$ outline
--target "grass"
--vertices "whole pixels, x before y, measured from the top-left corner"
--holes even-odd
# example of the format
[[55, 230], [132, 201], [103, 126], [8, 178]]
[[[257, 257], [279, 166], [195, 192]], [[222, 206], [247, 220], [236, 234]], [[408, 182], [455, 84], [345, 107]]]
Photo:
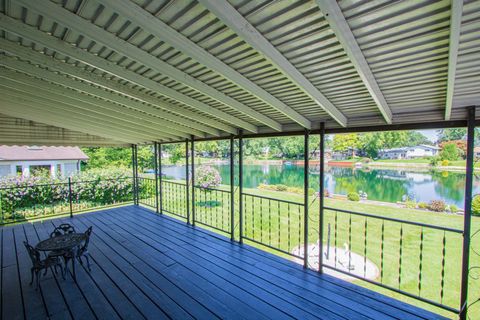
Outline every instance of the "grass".
[[[385, 221], [383, 239], [383, 261], [382, 256], [382, 220], [353, 215], [350, 222], [350, 215], [332, 210], [324, 210], [324, 243], [327, 243], [327, 225], [331, 227], [331, 244], [341, 248], [346, 243], [351, 243], [351, 250], [366, 257], [374, 263], [383, 271], [375, 281], [458, 309], [459, 302], [462, 244], [462, 235], [445, 231], [445, 247], [443, 246], [444, 234], [442, 230], [423, 228], [423, 240], [421, 240], [422, 227]], [[244, 235], [251, 238], [286, 252], [290, 252], [303, 243], [303, 207], [292, 204], [280, 203], [247, 196], [244, 202]], [[328, 207], [372, 214], [380, 216], [446, 227], [461, 230], [463, 226], [463, 216], [459, 216], [418, 210], [367, 204], [327, 198], [324, 203]], [[230, 230], [230, 195], [223, 193], [217, 195], [213, 192], [197, 192], [196, 211], [197, 219], [209, 225], [226, 231]], [[448, 317], [456, 317], [451, 313], [394, 292], [356, 279], [356, 283], [382, 293], [438, 313]], [[318, 239], [319, 202], [312, 195], [309, 199], [309, 243], [316, 243]], [[302, 203], [304, 195], [275, 191], [252, 189], [244, 189], [245, 193], [264, 196]], [[177, 213], [185, 212], [185, 191], [177, 191], [177, 197], [164, 193], [164, 207], [176, 207]], [[480, 290], [480, 283], [470, 278], [470, 293], [473, 300]], [[480, 230], [480, 217], [473, 217], [472, 230]], [[471, 253], [471, 265], [480, 265], [480, 256]], [[237, 238], [238, 240], [238, 195], [237, 193], [235, 219]], [[273, 249], [250, 243], [270, 252], [286, 256]], [[423, 247], [420, 265], [420, 250], [421, 242]], [[205, 203], [214, 203], [215, 205], [205, 207]], [[480, 314], [478, 305], [476, 310], [470, 311]], [[441, 259], [445, 248], [445, 260]], [[219, 188], [228, 190], [227, 185]], [[442, 272], [444, 285], [442, 292]], [[351, 239], [348, 238], [351, 227]], [[338, 220], [335, 224], [335, 214]]]

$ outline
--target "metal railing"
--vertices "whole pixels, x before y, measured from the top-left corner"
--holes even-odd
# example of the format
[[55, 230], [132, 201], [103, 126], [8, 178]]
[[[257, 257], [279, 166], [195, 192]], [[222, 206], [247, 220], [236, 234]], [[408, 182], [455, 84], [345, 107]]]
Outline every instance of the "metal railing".
[[182, 218], [187, 219], [188, 206], [187, 203], [187, 187], [185, 183], [172, 181], [162, 180], [161, 183], [162, 201], [161, 205], [162, 211], [175, 216]]
[[195, 204], [194, 202], [195, 209], [194, 222], [214, 229], [223, 232], [227, 233], [231, 232], [231, 192], [224, 190], [211, 188], [207, 188], [195, 186]]
[[156, 198], [157, 194], [155, 182], [155, 178], [138, 177], [137, 179], [138, 199], [139, 203], [149, 207], [156, 208]]
[[459, 292], [456, 287], [460, 280], [461, 261], [455, 258], [455, 251], [461, 248], [463, 237], [463, 231], [456, 229], [351, 211], [327, 207], [324, 207], [324, 233], [323, 267], [388, 289], [450, 311], [458, 313]]
[[304, 204], [300, 203], [263, 196], [246, 193], [241, 194], [243, 205], [243, 227], [243, 238], [274, 250], [300, 259], [304, 257], [303, 251], [300, 248], [304, 238]]
[[73, 181], [70, 179], [66, 182], [46, 184], [37, 184], [0, 188], [0, 225], [45, 218], [55, 216], [68, 214], [72, 215], [76, 213], [128, 203], [132, 203], [132, 191], [133, 185], [131, 176], [126, 178], [110, 179], [99, 179], [87, 181]]

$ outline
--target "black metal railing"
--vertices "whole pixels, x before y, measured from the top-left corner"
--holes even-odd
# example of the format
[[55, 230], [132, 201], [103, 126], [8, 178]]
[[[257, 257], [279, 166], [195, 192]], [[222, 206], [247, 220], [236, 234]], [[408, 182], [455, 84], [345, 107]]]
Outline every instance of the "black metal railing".
[[298, 258], [303, 258], [303, 246], [299, 245], [303, 243], [304, 235], [304, 204], [300, 203], [246, 193], [242, 193], [243, 209], [243, 238], [282, 253]]
[[156, 208], [156, 197], [157, 193], [156, 189], [155, 178], [138, 177], [137, 180], [138, 195], [138, 199], [139, 203], [149, 207]]
[[231, 232], [231, 193], [230, 191], [211, 188], [207, 188], [195, 186], [195, 211], [194, 222], [217, 230], [223, 232]]
[[161, 184], [162, 200], [161, 207], [163, 212], [179, 217], [186, 219], [188, 210], [187, 203], [187, 187], [185, 183], [181, 182], [162, 180]]
[[333, 208], [325, 207], [323, 223], [324, 231], [323, 267], [334, 270], [343, 274], [366, 281], [453, 312], [458, 312], [459, 293], [457, 286], [460, 280], [461, 260], [455, 258], [461, 248], [463, 231], [456, 229], [351, 211]]
[[130, 203], [132, 200], [132, 191], [133, 185], [131, 176], [126, 178], [108, 179], [99, 179], [87, 181], [73, 181], [70, 179], [66, 182], [43, 184], [39, 184], [23, 185], [11, 187], [0, 188], [0, 225], [38, 219], [60, 215], [71, 214], [122, 204]]

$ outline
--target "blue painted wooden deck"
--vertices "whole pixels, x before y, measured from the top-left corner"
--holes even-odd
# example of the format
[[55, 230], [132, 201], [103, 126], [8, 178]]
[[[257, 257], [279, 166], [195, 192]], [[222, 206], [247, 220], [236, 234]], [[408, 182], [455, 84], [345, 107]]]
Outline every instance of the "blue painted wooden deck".
[[[232, 243], [228, 239], [198, 228], [194, 228], [174, 219], [156, 214], [140, 207], [129, 206], [79, 215], [72, 218], [56, 219], [1, 228], [1, 314], [3, 319], [195, 319], [291, 319], [438, 319], [442, 317], [327, 275], [319, 275], [313, 271], [305, 270], [299, 265], [249, 246]], [[23, 246], [24, 239], [33, 244], [47, 237], [54, 225], [63, 222], [72, 223], [79, 232], [93, 225], [93, 232], [90, 249], [93, 259], [91, 273], [78, 266], [76, 284], [70, 276], [65, 280], [50, 273], [41, 281], [41, 289], [37, 291], [29, 284], [31, 263]]]

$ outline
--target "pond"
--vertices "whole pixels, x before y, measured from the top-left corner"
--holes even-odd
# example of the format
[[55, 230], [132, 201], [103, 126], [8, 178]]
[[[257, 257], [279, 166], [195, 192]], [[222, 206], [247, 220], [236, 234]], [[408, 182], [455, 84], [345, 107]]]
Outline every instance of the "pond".
[[[368, 199], [389, 202], [402, 201], [403, 195], [408, 195], [418, 201], [428, 202], [432, 200], [442, 199], [448, 204], [454, 204], [463, 208], [465, 181], [466, 173], [456, 172], [424, 170], [425, 171], [398, 169], [362, 169], [339, 167], [331, 167], [327, 166], [325, 174], [325, 187], [330, 193], [345, 195], [353, 191], [357, 192], [361, 190], [368, 194]], [[245, 164], [244, 169], [244, 188], [255, 188], [262, 184], [282, 184], [293, 187], [303, 187], [303, 167], [292, 165], [274, 165], [270, 164], [260, 165]], [[162, 169], [165, 175], [179, 179], [185, 179], [185, 169], [181, 166], [174, 166]], [[228, 165], [215, 165], [222, 177], [222, 184], [229, 184], [229, 174], [230, 170]], [[319, 185], [318, 176], [314, 168], [309, 176], [311, 188], [318, 190]], [[474, 178], [474, 194], [480, 193], [480, 178]]]

